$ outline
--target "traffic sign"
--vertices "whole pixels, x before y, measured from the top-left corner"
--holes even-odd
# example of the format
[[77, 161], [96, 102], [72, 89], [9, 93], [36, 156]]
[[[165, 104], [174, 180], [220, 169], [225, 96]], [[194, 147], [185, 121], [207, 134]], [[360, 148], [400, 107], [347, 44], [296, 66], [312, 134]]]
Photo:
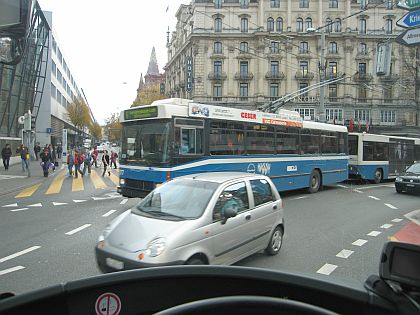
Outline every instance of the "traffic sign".
[[401, 0], [397, 3], [397, 7], [408, 10], [412, 10], [420, 8], [420, 0]]
[[413, 11], [409, 12], [397, 21], [397, 25], [404, 28], [411, 28], [420, 26], [420, 10], [416, 10], [418, 11]]
[[408, 46], [419, 45], [420, 43], [420, 28], [415, 28], [417, 29], [411, 29], [407, 30], [399, 35], [396, 39], [396, 42], [400, 44]]

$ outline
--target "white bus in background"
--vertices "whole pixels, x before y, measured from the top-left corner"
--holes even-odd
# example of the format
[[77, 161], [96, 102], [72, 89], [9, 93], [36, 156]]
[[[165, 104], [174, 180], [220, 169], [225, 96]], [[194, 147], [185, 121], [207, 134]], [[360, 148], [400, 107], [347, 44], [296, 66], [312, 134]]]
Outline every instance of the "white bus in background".
[[403, 173], [407, 167], [411, 165], [416, 161], [420, 161], [420, 139], [394, 136], [363, 133], [349, 133], [348, 137], [349, 157], [349, 178], [360, 178], [378, 183], [385, 179], [389, 179], [394, 178]]
[[91, 148], [92, 140], [90, 139], [84, 139], [83, 146], [87, 148]]

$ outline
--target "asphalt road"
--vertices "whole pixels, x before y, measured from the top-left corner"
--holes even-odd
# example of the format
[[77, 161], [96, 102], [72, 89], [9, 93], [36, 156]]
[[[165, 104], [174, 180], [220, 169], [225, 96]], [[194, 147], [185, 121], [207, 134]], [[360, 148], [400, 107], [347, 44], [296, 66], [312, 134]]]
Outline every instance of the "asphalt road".
[[[257, 254], [242, 261], [236, 265], [249, 266], [307, 273], [330, 279], [343, 279], [361, 282], [369, 275], [378, 272], [379, 254], [386, 241], [410, 222], [404, 215], [420, 208], [420, 197], [395, 193], [392, 182], [380, 185], [355, 185], [345, 184], [327, 187], [323, 191], [316, 194], [307, 194], [302, 191], [283, 193], [285, 208], [286, 231], [283, 247], [279, 255], [273, 257]], [[95, 263], [94, 249], [98, 236], [108, 222], [137, 203], [138, 199], [126, 199], [115, 193], [115, 185], [98, 188], [90, 183], [90, 177], [83, 178], [84, 191], [72, 191], [72, 178], [66, 178], [60, 192], [55, 194], [46, 194], [56, 177], [49, 178], [30, 196], [16, 199], [16, 193], [1, 196], [0, 204], [0, 292], [21, 293], [55, 284], [96, 275], [100, 273]]]

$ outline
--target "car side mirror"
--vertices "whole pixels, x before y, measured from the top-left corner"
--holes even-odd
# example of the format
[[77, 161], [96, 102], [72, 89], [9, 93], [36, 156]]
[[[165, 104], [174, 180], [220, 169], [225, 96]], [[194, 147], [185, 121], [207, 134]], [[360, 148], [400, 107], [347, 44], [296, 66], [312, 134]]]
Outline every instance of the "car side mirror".
[[237, 212], [234, 208], [230, 207], [229, 207], [224, 210], [224, 216], [222, 222], [222, 224], [225, 224], [229, 218], [235, 217], [237, 214]]

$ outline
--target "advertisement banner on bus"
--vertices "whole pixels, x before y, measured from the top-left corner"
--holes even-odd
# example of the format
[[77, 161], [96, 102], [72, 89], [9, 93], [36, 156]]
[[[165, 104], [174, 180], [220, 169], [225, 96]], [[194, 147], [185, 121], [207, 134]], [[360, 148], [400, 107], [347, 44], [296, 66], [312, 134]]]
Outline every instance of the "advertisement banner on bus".
[[189, 106], [189, 117], [195, 117], [210, 118], [239, 121], [260, 123], [261, 124], [265, 124], [289, 126], [302, 127], [303, 125], [302, 119], [298, 113], [290, 112], [284, 112], [276, 114], [233, 108], [209, 105], [202, 104], [190, 103]]

